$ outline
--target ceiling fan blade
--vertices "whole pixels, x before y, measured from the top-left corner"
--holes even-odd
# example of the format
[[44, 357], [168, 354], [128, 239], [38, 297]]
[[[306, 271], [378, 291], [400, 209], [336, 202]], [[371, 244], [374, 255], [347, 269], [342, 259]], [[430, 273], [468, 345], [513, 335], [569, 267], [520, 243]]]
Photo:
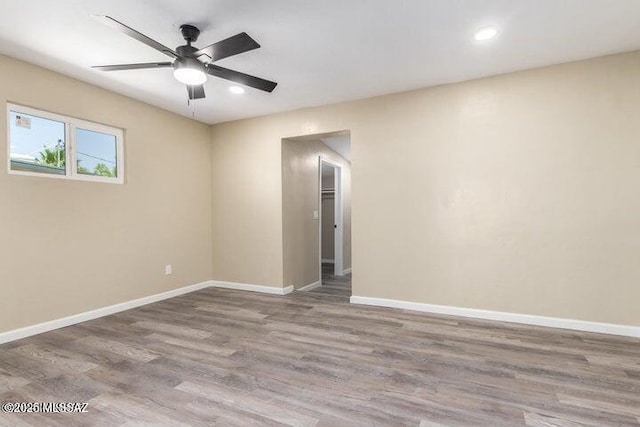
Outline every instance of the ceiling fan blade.
[[122, 23], [108, 16], [94, 15], [95, 18], [118, 31], [127, 35], [171, 57], [178, 57], [177, 53], [171, 49], [133, 29]]
[[210, 75], [228, 80], [254, 88], [268, 92], [272, 92], [277, 85], [277, 83], [229, 69], [210, 64], [206, 66], [207, 71]]
[[163, 68], [171, 67], [173, 65], [172, 62], [157, 62], [153, 63], [144, 63], [130, 64], [110, 65], [96, 66], [92, 66], [92, 68], [97, 69], [104, 71], [110, 71], [129, 70], [140, 69]]
[[197, 99], [205, 98], [205, 93], [203, 85], [187, 85], [187, 89], [189, 97], [190, 100]]
[[248, 51], [260, 48], [260, 45], [246, 33], [243, 32], [203, 48], [195, 52], [194, 56], [199, 57], [205, 55], [209, 57], [208, 62], [212, 62]]

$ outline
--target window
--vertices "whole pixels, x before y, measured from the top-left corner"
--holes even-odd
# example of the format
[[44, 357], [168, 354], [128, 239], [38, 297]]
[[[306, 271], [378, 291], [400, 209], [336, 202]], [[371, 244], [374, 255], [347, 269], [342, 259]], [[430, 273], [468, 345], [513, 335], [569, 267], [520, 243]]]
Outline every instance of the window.
[[9, 173], [93, 181], [120, 183], [124, 183], [123, 144], [123, 131], [119, 129], [16, 105], [8, 104], [8, 163]]

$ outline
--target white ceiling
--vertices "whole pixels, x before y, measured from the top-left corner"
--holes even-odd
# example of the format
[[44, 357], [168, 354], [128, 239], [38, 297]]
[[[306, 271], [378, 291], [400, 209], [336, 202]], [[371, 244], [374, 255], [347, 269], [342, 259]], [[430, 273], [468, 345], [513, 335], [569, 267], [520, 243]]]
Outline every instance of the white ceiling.
[[[361, 98], [624, 51], [640, 49], [640, 0], [308, 0], [56, 0], [0, 0], [0, 52], [34, 63], [175, 112], [208, 123], [216, 123], [305, 107]], [[222, 60], [216, 64], [279, 82], [279, 87], [270, 95], [250, 88], [242, 97], [228, 93], [229, 82], [212, 78], [205, 84], [207, 99], [195, 101], [195, 113], [187, 105], [185, 88], [173, 78], [170, 69], [125, 71], [106, 73], [90, 69], [90, 65], [171, 60], [152, 49], [92, 19], [91, 14], [109, 15], [172, 48], [184, 43], [177, 28], [184, 23], [196, 24], [203, 31], [196, 45], [201, 47], [245, 30], [262, 45], [260, 49]], [[496, 25], [501, 32], [496, 39], [481, 44], [471, 40], [474, 30], [487, 25]]]

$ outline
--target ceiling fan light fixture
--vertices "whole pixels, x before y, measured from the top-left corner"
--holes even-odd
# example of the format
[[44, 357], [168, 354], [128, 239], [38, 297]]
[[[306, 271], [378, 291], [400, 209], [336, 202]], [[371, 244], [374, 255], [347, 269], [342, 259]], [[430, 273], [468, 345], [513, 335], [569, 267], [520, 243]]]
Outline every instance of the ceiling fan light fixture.
[[181, 82], [188, 85], [201, 85], [207, 81], [207, 75], [204, 70], [204, 66], [201, 62], [194, 58], [178, 58], [174, 63], [174, 77]]

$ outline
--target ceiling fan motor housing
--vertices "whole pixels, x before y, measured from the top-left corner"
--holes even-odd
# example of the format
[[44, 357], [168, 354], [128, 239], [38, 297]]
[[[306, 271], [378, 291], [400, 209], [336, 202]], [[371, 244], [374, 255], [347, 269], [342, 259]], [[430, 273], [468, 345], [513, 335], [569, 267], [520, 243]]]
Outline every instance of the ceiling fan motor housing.
[[176, 51], [180, 56], [185, 57], [195, 57], [194, 53], [198, 51], [198, 49], [188, 44], [189, 45], [177, 46]]

